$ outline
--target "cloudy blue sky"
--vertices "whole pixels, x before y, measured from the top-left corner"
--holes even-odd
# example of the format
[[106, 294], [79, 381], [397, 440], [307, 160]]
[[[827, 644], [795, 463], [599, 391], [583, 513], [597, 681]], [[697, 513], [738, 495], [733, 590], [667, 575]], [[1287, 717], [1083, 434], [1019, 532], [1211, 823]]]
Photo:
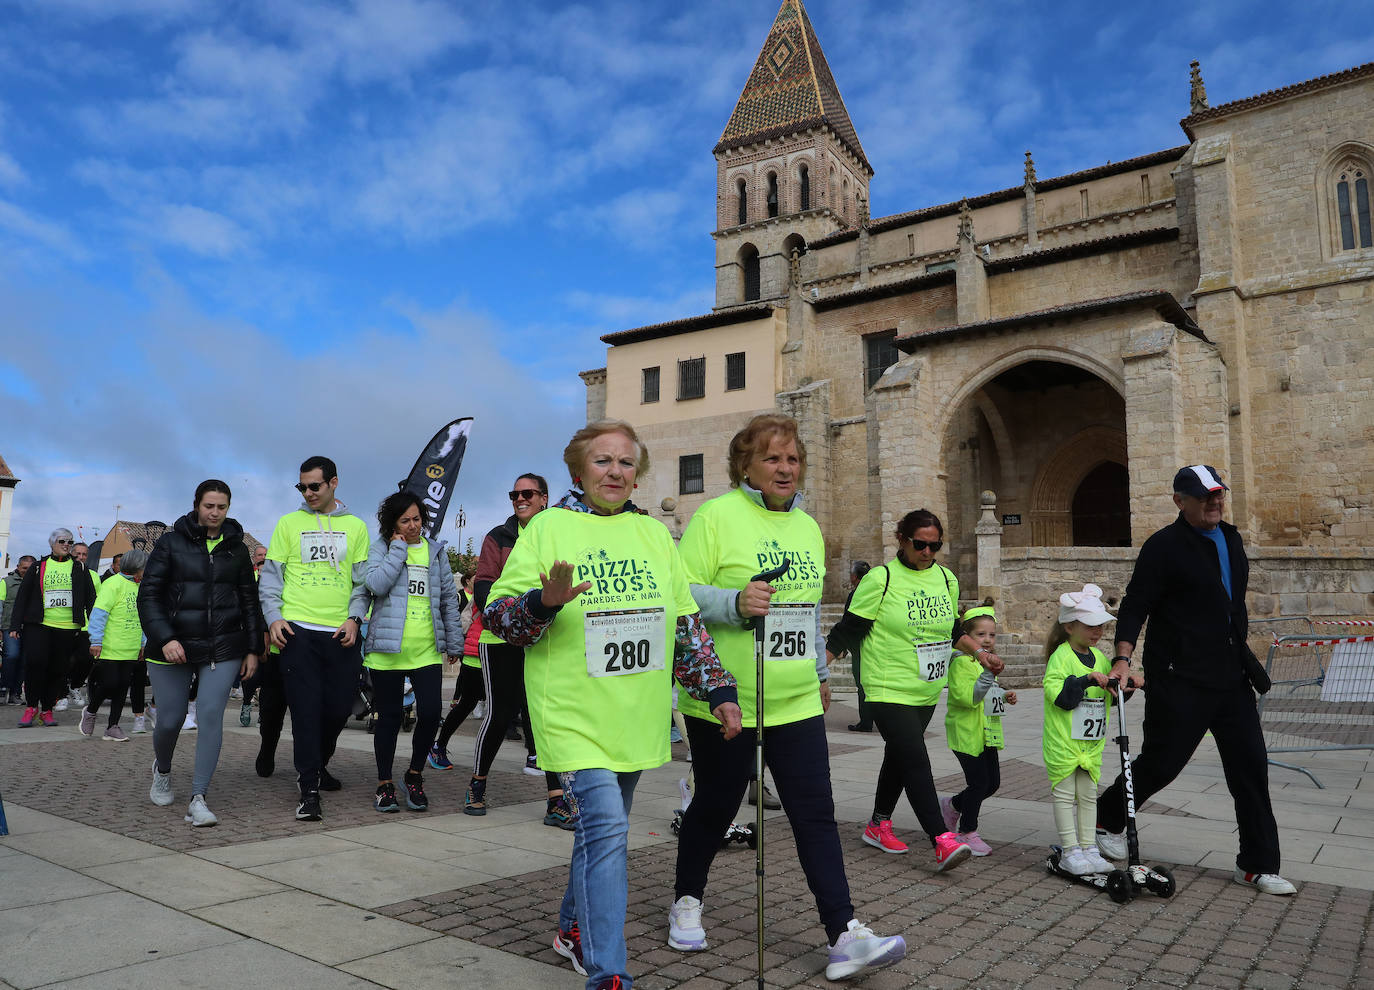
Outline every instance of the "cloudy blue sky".
[[[604, 365], [600, 333], [710, 310], [715, 167], [711, 153], [778, 8], [777, 0], [492, 3], [422, 0], [0, 0], [0, 452], [19, 478], [10, 553], [37, 551], [54, 524], [101, 535], [114, 517], [174, 519], [201, 478], [218, 475], [235, 486], [234, 514], [263, 539], [292, 500], [298, 461], [325, 452], [340, 463], [343, 497], [365, 517], [404, 474], [429, 435], [453, 415], [477, 417], [458, 496], [478, 532], [500, 520], [514, 474], [532, 468], [561, 483], [560, 449], [584, 410], [579, 370]], [[1032, 148], [1042, 179], [1184, 143], [1189, 60], [1200, 58], [1213, 105], [1359, 64], [1374, 57], [1374, 20], [1336, 2], [1206, 2], [1186, 9], [1043, 0], [975, 3], [809, 0], [807, 8], [875, 171], [871, 209], [877, 217], [1020, 184], [1023, 150]]]

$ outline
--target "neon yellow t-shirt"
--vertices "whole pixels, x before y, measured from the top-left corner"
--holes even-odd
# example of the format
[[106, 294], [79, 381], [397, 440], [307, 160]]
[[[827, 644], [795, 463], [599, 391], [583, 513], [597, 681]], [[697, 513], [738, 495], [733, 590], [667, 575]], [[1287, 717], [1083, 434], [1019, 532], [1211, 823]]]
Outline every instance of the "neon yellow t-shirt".
[[58, 629], [79, 629], [72, 617], [73, 591], [73, 561], [70, 557], [62, 561], [48, 560], [42, 574], [43, 625]]
[[[1078, 768], [1086, 769], [1095, 783], [1100, 779], [1111, 701], [1110, 691], [1091, 684], [1085, 691], [1083, 704], [1073, 711], [1067, 711], [1054, 704], [1067, 678], [1082, 676], [1092, 669], [1109, 675], [1112, 664], [1101, 650], [1091, 648], [1094, 666], [1090, 668], [1083, 663], [1067, 642], [1060, 645], [1049, 658], [1043, 680], [1044, 701], [1043, 756], [1051, 785], [1058, 783]], [[1096, 739], [1074, 739], [1075, 735], [1095, 735]]]
[[[815, 520], [801, 511], [773, 512], [758, 505], [738, 488], [703, 504], [692, 516], [679, 547], [689, 583], [741, 590], [755, 574], [780, 566], [783, 557], [792, 561], [788, 574], [772, 583], [776, 591], [764, 630], [765, 727], [786, 724], [823, 714], [816, 672], [815, 610], [820, 600], [825, 572], [823, 538]], [[754, 631], [737, 624], [713, 623], [708, 627], [723, 665], [736, 677], [744, 727], [756, 725], [756, 675]], [[678, 706], [682, 714], [715, 721], [706, 702], [695, 700], [680, 691]]]
[[100, 660], [137, 660], [142, 643], [142, 632], [137, 607], [138, 584], [121, 574], [116, 574], [103, 582], [95, 600], [95, 608], [106, 611], [108, 615], [102, 639]]
[[850, 610], [859, 617], [875, 620], [861, 647], [863, 685], [867, 700], [917, 706], [935, 705], [945, 685], [952, 648], [951, 638], [959, 592], [957, 577], [938, 563], [918, 572], [896, 559], [869, 571], [861, 580], [850, 602]]
[[947, 684], [946, 713], [945, 721], [947, 742], [951, 751], [974, 756], [980, 755], [988, 745], [996, 749], [1003, 749], [1002, 716], [992, 716], [987, 713], [986, 697], [977, 701], [973, 700], [973, 690], [984, 669], [973, 657], [957, 651], [951, 658]]
[[212, 553], [215, 548], [223, 541], [223, 536], [222, 535], [212, 538], [207, 538], [205, 544], [207, 553]]
[[354, 564], [367, 561], [369, 539], [366, 527], [362, 520], [351, 514], [328, 516], [298, 510], [282, 517], [275, 527], [268, 549], [268, 558], [283, 565], [282, 617], [287, 620], [337, 628], [348, 618], [348, 608], [353, 589], [352, 570]]
[[437, 649], [431, 606], [431, 593], [438, 594], [439, 589], [429, 589], [429, 544], [422, 540], [419, 544], [411, 546], [407, 550], [408, 596], [400, 652], [393, 654], [374, 652], [366, 654], [363, 665], [372, 669], [384, 670], [413, 669], [440, 663], [443, 659]]
[[525, 650], [525, 684], [541, 768], [555, 772], [597, 768], [626, 772], [659, 766], [671, 759], [667, 731], [671, 716], [671, 675], [677, 618], [697, 612], [678, 552], [664, 524], [632, 511], [605, 517], [566, 509], [551, 509], [538, 513], [525, 528], [491, 593], [491, 601], [518, 595], [541, 586], [540, 575], [560, 559], [573, 564], [573, 585], [589, 580], [593, 586], [563, 607], [538, 642]]

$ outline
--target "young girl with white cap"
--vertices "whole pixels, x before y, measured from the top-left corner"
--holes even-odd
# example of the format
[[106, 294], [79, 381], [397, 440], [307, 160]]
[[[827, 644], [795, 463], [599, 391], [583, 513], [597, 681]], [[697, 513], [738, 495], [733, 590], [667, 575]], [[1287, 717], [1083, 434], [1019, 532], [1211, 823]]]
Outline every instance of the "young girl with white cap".
[[1047, 666], [1043, 681], [1044, 693], [1043, 755], [1052, 791], [1054, 818], [1064, 852], [1059, 863], [1068, 872], [1081, 876], [1113, 870], [1112, 864], [1101, 856], [1095, 845], [1097, 790], [1102, 764], [1111, 698], [1108, 688], [1109, 658], [1094, 645], [1100, 640], [1105, 625], [1115, 619], [1102, 603], [1102, 588], [1086, 583], [1081, 591], [1061, 595], [1058, 616], [1046, 643]]

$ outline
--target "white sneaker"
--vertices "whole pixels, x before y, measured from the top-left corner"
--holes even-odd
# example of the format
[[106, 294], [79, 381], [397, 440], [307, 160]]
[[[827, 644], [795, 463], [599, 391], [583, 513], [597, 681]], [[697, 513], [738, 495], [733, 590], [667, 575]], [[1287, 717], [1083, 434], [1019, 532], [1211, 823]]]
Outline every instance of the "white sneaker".
[[1109, 873], [1117, 868], [1113, 863], [1102, 857], [1098, 850], [1094, 848], [1084, 848], [1082, 852], [1093, 873]]
[[157, 768], [156, 758], [152, 766], [153, 779], [149, 794], [150, 800], [158, 806], [167, 806], [174, 802], [174, 794], [172, 788], [170, 773], [166, 774], [160, 773]]
[[1274, 895], [1292, 895], [1296, 893], [1296, 887], [1284, 878], [1277, 874], [1259, 874], [1247, 873], [1237, 868], [1234, 873], [1235, 882], [1245, 885], [1256, 887], [1262, 892]]
[[152, 704], [147, 704], [145, 711], [147, 721], [150, 727], [155, 727], [156, 721], [156, 705]]
[[191, 800], [184, 820], [196, 827], [205, 827], [217, 825], [219, 820], [208, 807], [203, 795], [194, 795]]
[[683, 951], [697, 951], [706, 949], [708, 945], [701, 919], [702, 904], [696, 897], [684, 896], [675, 901], [670, 909], [668, 943], [670, 947]]
[[88, 699], [86, 690], [83, 686], [72, 689], [69, 695], [69, 700], [74, 703], [84, 707], [88, 704]]
[[679, 789], [681, 797], [681, 801], [680, 810], [685, 811], [690, 804], [692, 799], [692, 792], [686, 777], [679, 779]]
[[1064, 871], [1077, 876], [1086, 876], [1095, 872], [1088, 860], [1083, 850], [1076, 846], [1064, 851], [1060, 859], [1060, 866]]
[[1126, 837], [1124, 831], [1120, 833], [1113, 833], [1099, 827], [1096, 831], [1096, 843], [1099, 850], [1104, 857], [1110, 860], [1125, 860], [1128, 854]]
[[827, 980], [837, 981], [846, 979], [864, 970], [882, 968], [900, 961], [905, 955], [905, 942], [901, 936], [881, 937], [855, 919], [848, 922], [848, 930], [840, 935], [833, 946], [828, 947], [829, 959], [825, 973]]
[[148, 730], [146, 717], [143, 715], [137, 715], [134, 719], [132, 730], [132, 734], [146, 734]]
[[52, 710], [55, 712], [61, 712], [69, 710], [69, 700], [67, 697], [63, 697], [54, 704]]
[[187, 714], [182, 727], [183, 731], [197, 730], [196, 715], [196, 702], [193, 701], [188, 703]]
[[485, 701], [479, 701], [474, 708], [471, 717], [479, 720], [485, 717]]

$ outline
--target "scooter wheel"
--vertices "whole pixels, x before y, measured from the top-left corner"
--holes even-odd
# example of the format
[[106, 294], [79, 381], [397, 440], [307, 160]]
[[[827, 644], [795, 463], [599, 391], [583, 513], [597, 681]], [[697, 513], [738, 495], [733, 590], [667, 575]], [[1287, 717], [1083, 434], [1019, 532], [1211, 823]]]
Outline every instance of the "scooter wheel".
[[1176, 882], [1172, 873], [1167, 867], [1151, 867], [1152, 874], [1147, 876], [1147, 888], [1161, 898], [1170, 898], [1176, 891]]
[[1112, 871], [1107, 875], [1106, 888], [1107, 892], [1113, 901], [1117, 903], [1124, 903], [1130, 900], [1133, 894], [1132, 883], [1128, 874], [1124, 870], [1117, 869]]

